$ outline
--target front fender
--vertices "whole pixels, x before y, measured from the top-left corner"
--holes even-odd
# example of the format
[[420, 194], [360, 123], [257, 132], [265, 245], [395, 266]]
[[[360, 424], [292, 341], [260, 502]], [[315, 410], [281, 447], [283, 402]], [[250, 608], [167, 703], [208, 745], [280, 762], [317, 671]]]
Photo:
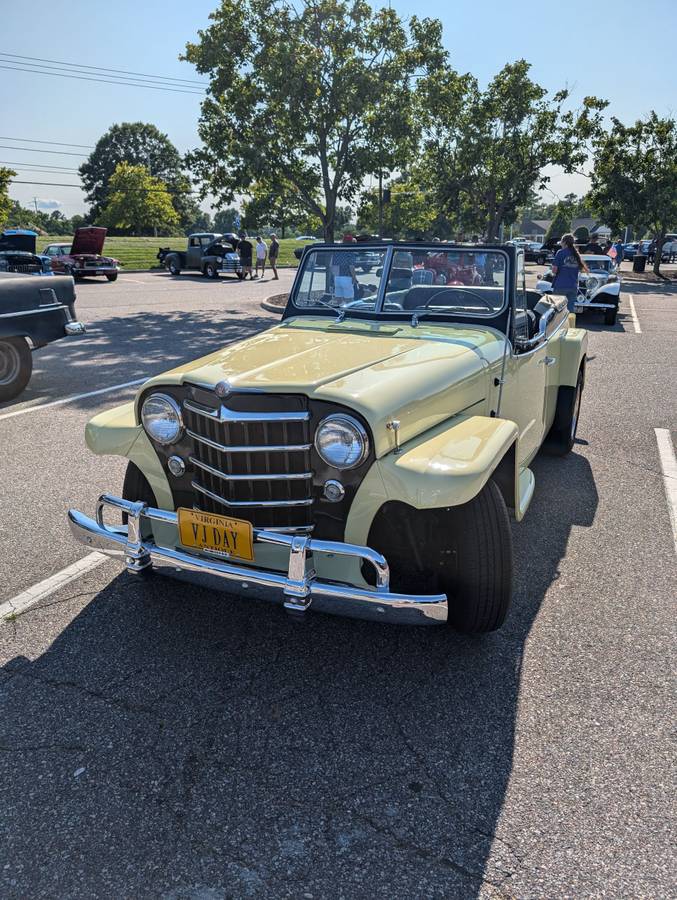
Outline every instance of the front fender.
[[392, 452], [375, 462], [360, 487], [353, 502], [346, 525], [346, 540], [367, 540], [370, 525], [380, 506], [390, 500], [398, 500], [418, 509], [439, 508], [464, 504], [479, 493], [504, 459], [509, 469], [502, 467], [501, 487], [508, 506], [520, 509], [520, 478], [516, 467], [519, 454], [511, 451], [518, 438], [518, 426], [510, 420], [476, 415], [448, 420], [407, 443], [399, 454]]
[[610, 298], [608, 302], [617, 302], [620, 294], [620, 282], [607, 282], [596, 289], [590, 296], [590, 300], [594, 301], [602, 295], [606, 295]]
[[155, 451], [142, 426], [136, 422], [134, 402], [130, 402], [101, 413], [91, 419], [85, 427], [85, 440], [88, 447], [94, 454], [121, 456], [136, 464], [148, 481], [154, 493], [159, 508], [170, 510], [174, 508], [172, 493], [166, 476]]

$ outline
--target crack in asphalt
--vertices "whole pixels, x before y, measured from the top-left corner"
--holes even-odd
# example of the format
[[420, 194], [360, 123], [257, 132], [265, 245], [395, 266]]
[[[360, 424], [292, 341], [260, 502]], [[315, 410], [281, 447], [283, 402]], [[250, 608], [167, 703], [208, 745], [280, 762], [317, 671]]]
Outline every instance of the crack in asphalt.
[[[507, 900], [509, 896], [501, 891], [502, 883], [491, 880], [484, 875], [470, 870], [449, 857], [437, 853], [419, 845], [415, 842], [405, 838], [379, 823], [369, 815], [359, 814], [358, 819], [364, 824], [369, 827], [376, 833], [388, 839], [396, 848], [415, 855], [420, 858], [452, 870], [463, 877], [474, 882], [489, 885]], [[505, 872], [505, 880], [512, 876], [515, 872]]]
[[61, 752], [88, 752], [90, 748], [76, 744], [46, 744], [9, 746], [0, 744], [0, 752], [13, 753], [20, 753], [32, 751]]
[[74, 681], [51, 679], [32, 672], [27, 672], [22, 669], [17, 669], [14, 674], [51, 687], [71, 689], [90, 699], [98, 700], [112, 706], [124, 709], [129, 712], [139, 712], [157, 715], [156, 709], [140, 704], [134, 704], [120, 698], [111, 697], [100, 691], [88, 688]]

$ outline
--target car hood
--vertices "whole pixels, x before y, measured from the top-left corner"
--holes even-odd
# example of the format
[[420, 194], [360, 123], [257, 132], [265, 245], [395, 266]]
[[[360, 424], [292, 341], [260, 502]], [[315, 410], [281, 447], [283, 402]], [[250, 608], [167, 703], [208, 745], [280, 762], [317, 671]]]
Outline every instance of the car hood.
[[9, 230], [0, 234], [0, 251], [14, 251], [25, 252], [35, 254], [37, 234], [33, 232], [25, 231], [15, 231]]
[[488, 327], [445, 325], [422, 322], [414, 329], [409, 324], [347, 320], [337, 324], [322, 318], [289, 319], [265, 332], [153, 378], [142, 387], [143, 392], [151, 385], [197, 383], [211, 387], [226, 379], [233, 390], [244, 389], [280, 393], [302, 393], [310, 398], [344, 405], [363, 415], [372, 428], [377, 457], [394, 448], [394, 437], [385, 425], [392, 419], [400, 420], [400, 438], [402, 442], [487, 399], [489, 392], [488, 366], [500, 360], [506, 342], [500, 333]]
[[107, 231], [107, 228], [97, 227], [84, 227], [76, 229], [70, 252], [71, 255], [87, 254], [96, 255], [101, 255]]

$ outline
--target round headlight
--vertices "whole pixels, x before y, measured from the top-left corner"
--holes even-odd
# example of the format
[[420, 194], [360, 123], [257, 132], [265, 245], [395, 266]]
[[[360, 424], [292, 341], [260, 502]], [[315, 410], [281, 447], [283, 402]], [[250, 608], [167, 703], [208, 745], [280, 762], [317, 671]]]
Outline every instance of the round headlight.
[[329, 416], [321, 422], [317, 429], [315, 437], [315, 446], [318, 453], [325, 463], [337, 469], [350, 469], [362, 463], [368, 454], [369, 448], [368, 436], [364, 428], [358, 421], [347, 415], [337, 414]]
[[164, 394], [156, 393], [148, 396], [142, 406], [141, 417], [144, 428], [150, 437], [156, 442], [164, 445], [175, 443], [179, 438], [183, 430], [183, 423], [180, 409], [177, 402], [171, 397]]

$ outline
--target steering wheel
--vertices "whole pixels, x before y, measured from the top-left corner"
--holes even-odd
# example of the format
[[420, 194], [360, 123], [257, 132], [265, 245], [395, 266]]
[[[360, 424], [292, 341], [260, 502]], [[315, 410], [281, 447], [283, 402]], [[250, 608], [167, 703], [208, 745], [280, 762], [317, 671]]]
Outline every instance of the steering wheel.
[[[482, 296], [471, 291], [470, 295], [480, 301], [485, 307], [491, 311], [494, 311], [493, 305]], [[420, 308], [428, 308], [432, 302], [436, 297], [445, 291], [437, 291], [431, 295], [427, 301]]]

